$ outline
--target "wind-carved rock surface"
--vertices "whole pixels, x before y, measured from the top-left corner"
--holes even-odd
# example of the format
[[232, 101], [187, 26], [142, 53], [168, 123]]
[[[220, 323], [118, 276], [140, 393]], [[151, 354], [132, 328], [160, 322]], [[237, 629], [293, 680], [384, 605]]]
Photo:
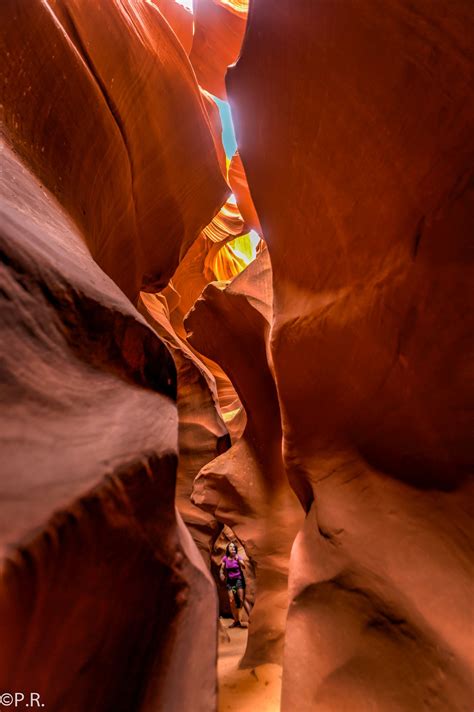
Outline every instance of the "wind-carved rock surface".
[[[216, 598], [211, 578], [174, 505], [177, 454], [176, 371], [166, 347], [113, 282], [97, 267], [73, 222], [7, 146], [2, 146], [2, 203], [0, 223], [2, 404], [0, 438], [2, 467], [0, 509], [1, 560], [0, 611], [2, 642], [0, 649], [0, 687], [1, 691], [36, 690], [48, 709], [72, 712], [104, 712], [111, 709], [180, 711], [186, 708], [206, 712], [215, 708]], [[183, 658], [188, 661], [188, 673], [183, 677]]]
[[144, 0], [100, 0], [91, 4], [78, 0], [6, 0], [0, 4], [0, 23], [7, 28], [2, 41], [2, 97], [5, 127], [15, 149], [74, 219], [95, 260], [133, 300], [140, 290], [157, 291], [165, 286], [191, 243], [219, 210], [228, 192], [216, 155], [209, 119], [193, 71], [183, 47], [156, 6]]
[[[165, 298], [169, 314], [170, 324], [180, 340], [186, 344], [199, 360], [204, 364], [215, 380], [220, 409], [226, 421], [226, 425], [233, 439], [240, 437], [245, 427], [245, 414], [236, 392], [229, 378], [224, 372], [219, 364], [193, 349], [192, 343], [188, 341], [186, 331], [183, 323], [186, 316], [209, 283], [218, 279], [214, 269], [220, 269], [227, 276], [236, 275], [236, 268], [241, 269], [232, 259], [232, 252], [227, 249], [227, 243], [244, 232], [246, 227], [236, 207], [227, 202], [199, 236], [181, 261], [168, 286], [161, 294]], [[224, 257], [219, 256], [222, 250]]]
[[187, 54], [191, 51], [193, 40], [193, 14], [185, 7], [174, 0], [150, 0], [160, 11], [170, 25]]
[[221, 522], [230, 526], [245, 547], [256, 568], [256, 591], [255, 604], [251, 614], [248, 643], [241, 665], [249, 667], [268, 662], [281, 663], [287, 605], [287, 573], [290, 550], [294, 537], [303, 517], [303, 512], [288, 484], [281, 457], [281, 430], [277, 393], [267, 358], [268, 338], [272, 311], [271, 302], [271, 271], [268, 253], [264, 251], [250, 266], [229, 284], [213, 283], [208, 285], [185, 321], [189, 341], [197, 351], [219, 363], [234, 385], [247, 414], [247, 424], [243, 434], [228, 451], [204, 467], [195, 482], [193, 501], [214, 515]]
[[176, 492], [176, 505], [195, 542], [209, 566], [213, 545], [222, 527], [212, 515], [194, 505], [191, 501], [194, 480], [203, 466], [226, 450], [230, 444], [230, 438], [220, 414], [215, 380], [211, 373], [184, 342], [176, 335], [169, 321], [166, 302], [161, 296], [142, 293], [140, 297], [139, 309], [169, 349], [175, 362], [177, 373], [177, 401], [179, 421], [179, 459]]
[[469, 412], [473, 394], [468, 382], [472, 330], [472, 254], [474, 135], [473, 80], [474, 6], [462, 0], [414, 3], [403, 0], [380, 4], [364, 0], [319, 3], [290, 0], [273, 3], [254, 0], [241, 59], [226, 77], [235, 119], [239, 149], [271, 257], [274, 276], [274, 322], [270, 346], [282, 413], [285, 465], [307, 515], [293, 549], [290, 570], [290, 602], [284, 666], [282, 710], [339, 712], [447, 710], [468, 712], [472, 707], [472, 505], [473, 424]]
[[248, 9], [248, 2], [239, 2], [224, 0], [194, 0], [194, 35], [190, 58], [199, 83], [203, 88], [221, 99], [226, 100], [226, 92], [224, 79], [228, 66], [232, 64], [237, 60], [244, 35], [246, 26]]
[[262, 230], [258, 216], [251, 195], [241, 158], [238, 151], [232, 157], [229, 167], [228, 174], [228, 180], [236, 199], [239, 210], [248, 227], [254, 230], [260, 235], [262, 235]]

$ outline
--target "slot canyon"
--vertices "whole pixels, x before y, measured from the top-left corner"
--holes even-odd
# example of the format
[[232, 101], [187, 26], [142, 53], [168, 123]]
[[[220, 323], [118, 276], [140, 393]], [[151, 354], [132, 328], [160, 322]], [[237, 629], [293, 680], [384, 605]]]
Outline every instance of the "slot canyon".
[[[0, 0], [1, 44], [0, 284], [1, 380], [0, 472], [0, 708], [77, 712], [470, 712], [474, 710], [473, 478], [474, 328], [474, 0], [468, 0]], [[234, 564], [243, 579], [230, 580]]]

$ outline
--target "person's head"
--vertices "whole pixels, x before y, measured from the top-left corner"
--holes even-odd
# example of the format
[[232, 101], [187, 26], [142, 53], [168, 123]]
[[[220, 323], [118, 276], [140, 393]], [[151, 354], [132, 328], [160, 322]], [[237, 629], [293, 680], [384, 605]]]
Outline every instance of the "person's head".
[[237, 554], [237, 547], [235, 543], [230, 541], [226, 548], [226, 555], [228, 556], [235, 557]]

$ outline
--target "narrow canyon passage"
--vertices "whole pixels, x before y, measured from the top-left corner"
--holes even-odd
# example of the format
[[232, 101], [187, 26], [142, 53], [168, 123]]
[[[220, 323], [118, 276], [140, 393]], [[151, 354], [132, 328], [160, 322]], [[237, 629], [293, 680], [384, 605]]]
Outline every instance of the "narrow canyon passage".
[[471, 0], [1, 0], [0, 5], [0, 403], [0, 707], [66, 712], [471, 712], [474, 707], [473, 514], [473, 428], [474, 4]]

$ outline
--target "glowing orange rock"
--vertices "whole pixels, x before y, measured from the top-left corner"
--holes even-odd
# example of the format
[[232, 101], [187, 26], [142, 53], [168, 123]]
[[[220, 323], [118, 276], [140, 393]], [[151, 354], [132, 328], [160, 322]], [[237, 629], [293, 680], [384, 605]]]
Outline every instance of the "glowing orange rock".
[[174, 0], [150, 0], [161, 12], [173, 30], [187, 54], [190, 53], [193, 41], [193, 15], [188, 9]]
[[[230, 280], [242, 271], [256, 255], [257, 247], [255, 239], [241, 233], [247, 229], [237, 208], [233, 203], [227, 202], [190, 248], [178, 267], [168, 288], [161, 292], [167, 301], [170, 322], [175, 332], [183, 341], [187, 341], [183, 321], [208, 283], [215, 280]], [[232, 438], [239, 438], [245, 426], [245, 415], [239, 399], [231, 382], [218, 364], [200, 354], [216, 381], [220, 407]]]
[[195, 71], [199, 84], [205, 89], [221, 99], [226, 99], [224, 79], [228, 66], [235, 62], [239, 54], [246, 26], [247, 8], [246, 3], [227, 2], [215, 0], [195, 0], [194, 10], [195, 24], [194, 36], [190, 59]]
[[201, 89], [201, 94], [210, 122], [211, 131], [215, 146], [216, 152], [223, 177], [227, 179], [227, 160], [225, 150], [222, 141], [222, 124], [219, 109], [216, 102], [206, 90]]
[[294, 537], [304, 515], [285, 475], [281, 454], [281, 426], [277, 394], [267, 359], [268, 342], [272, 312], [271, 272], [268, 254], [265, 250], [251, 265], [228, 285], [212, 283], [208, 286], [185, 321], [189, 341], [197, 351], [215, 360], [230, 377], [245, 408], [247, 419], [245, 431], [227, 452], [203, 467], [195, 483], [193, 501], [232, 529], [245, 544], [246, 550], [256, 566], [256, 592], [255, 605], [251, 613], [248, 642], [242, 665], [248, 667], [268, 662], [281, 663], [287, 607], [287, 579], [290, 550]]
[[467, 475], [474, 459], [471, 419], [466, 411], [473, 398], [467, 345], [472, 343], [472, 259], [469, 255], [474, 217], [471, 180], [474, 149], [474, 113], [472, 100], [474, 5], [460, 0], [414, 3], [402, 0], [385, 4], [368, 1], [323, 2], [254, 0], [242, 56], [227, 81], [236, 124], [239, 149], [270, 252], [274, 272], [275, 310], [271, 346], [284, 427], [284, 455], [289, 477], [308, 515], [293, 547], [282, 710], [450, 709], [460, 712], [472, 706], [473, 648], [468, 630], [471, 613], [468, 503], [473, 498]]
[[248, 227], [254, 230], [261, 235], [262, 231], [260, 223], [250, 192], [247, 180], [240, 156], [237, 150], [232, 158], [229, 166], [228, 175], [228, 180], [231, 188], [236, 199], [239, 210]]
[[[178, 39], [156, 7], [144, 0], [100, 0], [91, 4], [76, 0], [39, 1], [6, 0], [0, 4], [0, 22], [10, 30], [4, 36], [5, 62], [1, 63], [4, 122], [9, 140], [75, 220], [94, 258], [127, 294], [134, 298], [139, 290], [157, 291], [167, 284], [181, 257], [220, 208], [228, 191], [219, 167], [209, 123], [192, 68]], [[30, 38], [26, 48], [24, 38]]]

